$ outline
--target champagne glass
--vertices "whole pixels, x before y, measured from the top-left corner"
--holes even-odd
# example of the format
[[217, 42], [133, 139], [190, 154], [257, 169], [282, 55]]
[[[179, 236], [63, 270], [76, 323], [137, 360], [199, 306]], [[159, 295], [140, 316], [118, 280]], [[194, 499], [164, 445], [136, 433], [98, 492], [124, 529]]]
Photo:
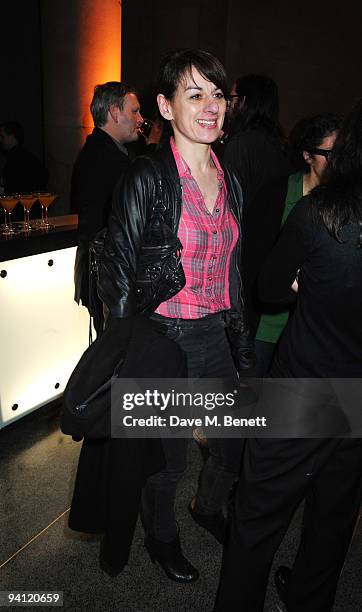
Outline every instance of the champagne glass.
[[[12, 211], [16, 205], [18, 201], [17, 197], [13, 195], [0, 195], [0, 202], [4, 210], [5, 217], [5, 221], [4, 228], [2, 232], [3, 235], [8, 235], [16, 233], [12, 226], [11, 215]], [[8, 222], [7, 218], [6, 214], [8, 214]]]
[[[39, 201], [41, 206], [42, 214], [42, 228], [47, 229], [54, 227], [53, 225], [49, 223], [48, 218], [48, 207], [50, 206], [57, 196], [56, 194], [49, 192], [38, 192], [35, 196]], [[45, 209], [45, 214], [43, 213]]]
[[36, 195], [32, 194], [20, 194], [19, 196], [19, 200], [22, 205], [23, 205], [24, 211], [24, 221], [23, 228], [25, 232], [29, 232], [31, 229], [30, 223], [29, 218], [30, 220], [30, 210], [37, 199]]
[[47, 196], [50, 194], [47, 192], [36, 192], [33, 194], [37, 197], [37, 201], [40, 203], [41, 209], [41, 220], [37, 221], [37, 225], [38, 229], [40, 229], [44, 228], [45, 224], [45, 220], [44, 213], [45, 207], [42, 201], [42, 198]]
[[152, 121], [148, 119], [144, 119], [138, 130], [142, 136], [146, 139], [149, 137], [151, 130], [153, 126], [153, 122]]

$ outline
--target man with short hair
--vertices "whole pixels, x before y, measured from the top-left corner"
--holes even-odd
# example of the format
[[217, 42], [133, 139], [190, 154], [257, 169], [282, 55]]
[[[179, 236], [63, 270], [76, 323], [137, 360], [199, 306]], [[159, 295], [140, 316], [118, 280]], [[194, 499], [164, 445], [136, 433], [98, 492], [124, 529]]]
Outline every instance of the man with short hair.
[[109, 82], [96, 86], [90, 108], [95, 127], [87, 139], [77, 158], [73, 170], [71, 188], [71, 210], [79, 215], [79, 242], [75, 265], [75, 300], [88, 308], [98, 334], [103, 326], [101, 303], [97, 303], [97, 296], [89, 294], [89, 243], [101, 229], [106, 226], [111, 207], [113, 189], [130, 164], [130, 160], [125, 144], [138, 140], [138, 131], [143, 119], [140, 113], [140, 106], [135, 89], [125, 83], [115, 82]]

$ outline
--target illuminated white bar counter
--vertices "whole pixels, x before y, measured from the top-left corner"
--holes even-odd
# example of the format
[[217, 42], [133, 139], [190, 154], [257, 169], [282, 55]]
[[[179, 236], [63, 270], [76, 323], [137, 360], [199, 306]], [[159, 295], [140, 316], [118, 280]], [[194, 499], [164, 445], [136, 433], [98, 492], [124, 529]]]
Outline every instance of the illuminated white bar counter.
[[55, 227], [47, 232], [34, 231], [28, 236], [20, 234], [8, 239], [0, 238], [0, 429], [39, 407], [61, 396], [70, 374], [88, 344], [88, 334], [89, 320], [88, 311], [74, 302], [74, 288], [73, 273], [77, 239], [77, 216], [71, 215], [66, 217], [50, 218]]

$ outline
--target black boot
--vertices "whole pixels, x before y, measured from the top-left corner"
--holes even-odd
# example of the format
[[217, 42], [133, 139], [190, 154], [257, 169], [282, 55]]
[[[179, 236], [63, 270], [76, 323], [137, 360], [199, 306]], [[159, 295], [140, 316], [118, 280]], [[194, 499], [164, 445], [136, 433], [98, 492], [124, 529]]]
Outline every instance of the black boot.
[[114, 577], [118, 576], [122, 571], [124, 569], [125, 563], [120, 565], [118, 557], [114, 559], [114, 552], [113, 548], [109, 544], [106, 537], [103, 535], [100, 546], [99, 563], [102, 570], [106, 572], [109, 576]]
[[285, 598], [285, 594], [288, 580], [290, 576], [291, 572], [290, 568], [286, 566], [280, 566], [275, 573], [274, 578], [275, 585], [280, 599], [285, 605], [286, 603]]
[[193, 519], [198, 525], [202, 527], [214, 536], [219, 543], [223, 544], [225, 540], [226, 534], [227, 521], [222, 512], [222, 510], [216, 514], [211, 515], [201, 514], [196, 511], [192, 506], [192, 502], [190, 502], [188, 509]]
[[150, 535], [146, 535], [144, 542], [145, 547], [147, 550], [153, 563], [158, 562], [169, 578], [175, 581], [183, 583], [188, 583], [196, 581], [199, 576], [198, 570], [192, 566], [190, 562], [183, 556], [179, 537], [169, 543], [162, 542], [153, 538]]

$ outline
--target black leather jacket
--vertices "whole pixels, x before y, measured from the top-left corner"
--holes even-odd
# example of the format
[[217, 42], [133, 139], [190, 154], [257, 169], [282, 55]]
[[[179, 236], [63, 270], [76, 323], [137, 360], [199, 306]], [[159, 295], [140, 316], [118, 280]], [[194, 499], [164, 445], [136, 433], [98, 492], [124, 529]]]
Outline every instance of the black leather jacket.
[[[139, 313], [137, 301], [136, 280], [137, 261], [145, 228], [150, 220], [158, 189], [157, 180], [154, 169], [154, 164], [159, 168], [162, 184], [163, 203], [167, 206], [163, 218], [176, 235], [177, 233], [182, 209], [182, 188], [174, 159], [170, 146], [166, 145], [152, 156], [153, 165], [147, 157], [140, 157], [135, 160], [129, 170], [116, 186], [113, 197], [113, 204], [98, 273], [98, 294], [113, 317], [127, 317]], [[240, 270], [241, 252], [241, 226], [242, 192], [237, 177], [227, 169], [223, 168], [229, 199], [230, 209], [239, 227], [239, 239], [231, 257], [229, 285], [231, 308], [226, 314], [227, 330], [235, 362], [238, 370], [247, 370], [254, 365], [254, 356], [253, 345], [248, 330]], [[152, 309], [158, 308], [158, 303]]]

